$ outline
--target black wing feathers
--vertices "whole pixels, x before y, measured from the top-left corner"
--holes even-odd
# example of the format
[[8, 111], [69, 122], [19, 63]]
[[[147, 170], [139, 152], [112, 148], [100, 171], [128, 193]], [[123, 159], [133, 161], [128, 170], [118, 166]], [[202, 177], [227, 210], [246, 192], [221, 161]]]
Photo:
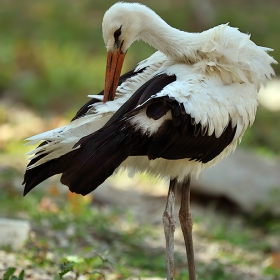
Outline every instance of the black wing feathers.
[[[151, 137], [147, 151], [149, 159], [163, 158], [173, 160], [187, 158], [205, 163], [213, 159], [221, 153], [232, 141], [236, 131], [236, 127], [233, 128], [230, 121], [222, 134], [219, 138], [216, 138], [214, 133], [210, 136], [207, 135], [207, 126], [203, 127], [200, 123], [196, 124], [194, 119], [190, 115], [185, 112], [184, 106], [166, 96], [151, 100], [151, 105], [147, 101], [147, 116], [154, 119], [158, 119], [158, 111], [163, 112], [171, 110], [172, 119], [164, 122], [155, 134]], [[152, 111], [157, 113], [154, 115], [148, 112], [150, 106], [152, 106]]]
[[[34, 168], [26, 170], [24, 177], [24, 181], [23, 184], [25, 184], [24, 193], [25, 196], [26, 194], [40, 183], [52, 176], [63, 172], [72, 164], [71, 160], [73, 157], [77, 152], [77, 150], [75, 150], [62, 156], [57, 159], [54, 159], [40, 165]], [[34, 160], [30, 161], [29, 166], [37, 161], [41, 156]]]
[[132, 150], [141, 142], [145, 141], [142, 136], [131, 127], [123, 127], [122, 122], [117, 126], [111, 126], [100, 132], [95, 133], [86, 139], [82, 139], [80, 142], [81, 147], [78, 150], [80, 151], [71, 159], [77, 164], [72, 164], [67, 170], [63, 172], [61, 179], [62, 183], [68, 186], [71, 191], [84, 195], [89, 193], [94, 190], [110, 176], [111, 176], [117, 167], [130, 155]]
[[177, 128], [173, 126], [172, 121], [173, 120], [169, 120], [164, 122], [164, 123], [154, 135], [150, 144], [148, 148], [147, 154], [149, 159], [152, 160], [158, 158], [165, 158], [164, 156], [171, 147], [170, 146], [175, 143], [180, 135], [176, 133], [177, 129]]
[[61, 182], [69, 187], [71, 191], [85, 195], [97, 188], [103, 181], [107, 179], [122, 162], [136, 151], [137, 153], [146, 151], [146, 145], [149, 141], [148, 136], [144, 135], [133, 127], [128, 120], [131, 114], [135, 114], [134, 110], [139, 103], [141, 98], [143, 103], [167, 85], [175, 80], [175, 76], [168, 76], [164, 74], [155, 77], [138, 89], [132, 96], [112, 117], [102, 129], [83, 138], [77, 144], [79, 152], [71, 160], [76, 163], [71, 165], [62, 173]]
[[151, 118], [155, 120], [157, 120], [164, 116], [168, 111], [169, 109], [163, 104], [153, 103], [147, 107], [146, 112], [147, 117]]

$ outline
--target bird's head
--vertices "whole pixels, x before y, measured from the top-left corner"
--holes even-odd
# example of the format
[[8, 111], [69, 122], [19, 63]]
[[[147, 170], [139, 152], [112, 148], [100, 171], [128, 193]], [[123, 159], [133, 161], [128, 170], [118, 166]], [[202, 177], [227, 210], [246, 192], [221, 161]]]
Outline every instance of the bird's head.
[[114, 99], [124, 59], [127, 51], [130, 46], [135, 40], [139, 39], [139, 35], [141, 30], [141, 17], [139, 13], [139, 7], [146, 6], [134, 3], [128, 3], [120, 2], [112, 6], [104, 15], [102, 26], [104, 42], [107, 50], [107, 60], [104, 95], [104, 102]]

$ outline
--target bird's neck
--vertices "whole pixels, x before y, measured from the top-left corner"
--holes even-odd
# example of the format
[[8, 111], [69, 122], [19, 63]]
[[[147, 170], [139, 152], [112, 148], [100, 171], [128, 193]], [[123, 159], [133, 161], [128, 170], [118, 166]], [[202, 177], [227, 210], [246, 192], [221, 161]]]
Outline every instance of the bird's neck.
[[145, 17], [147, 18], [142, 21], [143, 23], [142, 30], [140, 34], [139, 38], [163, 53], [167, 56], [173, 59], [184, 62], [190, 63], [194, 63], [197, 58], [197, 53], [201, 47], [201, 38], [200, 33], [190, 33], [182, 31], [172, 27], [159, 17], [160, 16], [153, 17], [146, 14]]
[[194, 69], [201, 73], [220, 76], [221, 80], [226, 84], [230, 84], [233, 82], [244, 83], [254, 83], [257, 89], [269, 79], [274, 73], [270, 63], [278, 63], [266, 53], [270, 49], [256, 46], [250, 39], [249, 35], [241, 33], [238, 29], [230, 27], [225, 23], [199, 33], [190, 33], [178, 30], [170, 26], [154, 12], [143, 5], [138, 11], [139, 32], [135, 39], [141, 39], [163, 53], [172, 60], [194, 65]]

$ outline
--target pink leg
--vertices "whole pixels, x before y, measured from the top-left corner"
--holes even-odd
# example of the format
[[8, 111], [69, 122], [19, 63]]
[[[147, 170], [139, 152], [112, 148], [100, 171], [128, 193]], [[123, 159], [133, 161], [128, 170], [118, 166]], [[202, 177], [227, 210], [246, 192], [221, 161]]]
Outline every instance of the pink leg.
[[190, 209], [190, 179], [188, 178], [183, 182], [182, 187], [182, 195], [181, 206], [179, 212], [179, 218], [181, 226], [182, 232], [183, 232], [186, 249], [187, 258], [188, 262], [189, 278], [189, 280], [196, 280], [195, 268], [194, 253], [193, 243], [192, 236], [192, 226], [193, 226], [191, 214]]
[[166, 242], [166, 248], [167, 268], [167, 280], [173, 280], [174, 274], [174, 234], [176, 223], [174, 213], [175, 196], [176, 190], [177, 181], [178, 180], [174, 179], [170, 181], [169, 189], [168, 193], [166, 206], [165, 210], [163, 214], [163, 220], [164, 230]]

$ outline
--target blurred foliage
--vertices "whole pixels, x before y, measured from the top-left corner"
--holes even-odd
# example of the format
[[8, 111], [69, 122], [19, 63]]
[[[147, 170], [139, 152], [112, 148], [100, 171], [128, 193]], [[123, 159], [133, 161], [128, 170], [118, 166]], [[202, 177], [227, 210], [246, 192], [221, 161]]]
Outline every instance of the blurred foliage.
[[[97, 93], [102, 90], [104, 81], [106, 51], [103, 43], [101, 26], [103, 14], [115, 1], [67, 0], [39, 0], [35, 1], [29, 0], [0, 0], [0, 32], [1, 36], [0, 45], [0, 95], [6, 95], [25, 103], [39, 110], [54, 110], [58, 112], [76, 109], [87, 100], [86, 95]], [[155, 1], [141, 1], [153, 9], [171, 25], [183, 30], [194, 31], [201, 31], [221, 23], [229, 22], [233, 26], [239, 27], [241, 31], [251, 33], [253, 39], [257, 44], [267, 46], [275, 49], [273, 55], [280, 61], [280, 50], [278, 46], [280, 27], [279, 21], [280, 13], [280, 1], [239, 1], [234, 0], [226, 1], [217, 0], [209, 1], [157, 0]], [[142, 42], [136, 42], [131, 48], [127, 56], [125, 70], [135, 67], [136, 63], [151, 54], [154, 50]], [[279, 72], [279, 65], [274, 68]]]
[[8, 269], [7, 270], [3, 276], [3, 280], [24, 280], [24, 270], [22, 270], [19, 276], [20, 277], [15, 276], [14, 274], [16, 270], [16, 268], [12, 267], [11, 267]]
[[252, 149], [259, 153], [261, 155], [267, 157], [272, 157], [275, 155], [280, 155], [280, 121], [279, 123], [280, 116], [280, 112], [272, 112], [265, 108], [259, 105], [256, 118], [254, 123], [252, 127], [247, 130], [243, 137], [241, 144], [244, 147]]

